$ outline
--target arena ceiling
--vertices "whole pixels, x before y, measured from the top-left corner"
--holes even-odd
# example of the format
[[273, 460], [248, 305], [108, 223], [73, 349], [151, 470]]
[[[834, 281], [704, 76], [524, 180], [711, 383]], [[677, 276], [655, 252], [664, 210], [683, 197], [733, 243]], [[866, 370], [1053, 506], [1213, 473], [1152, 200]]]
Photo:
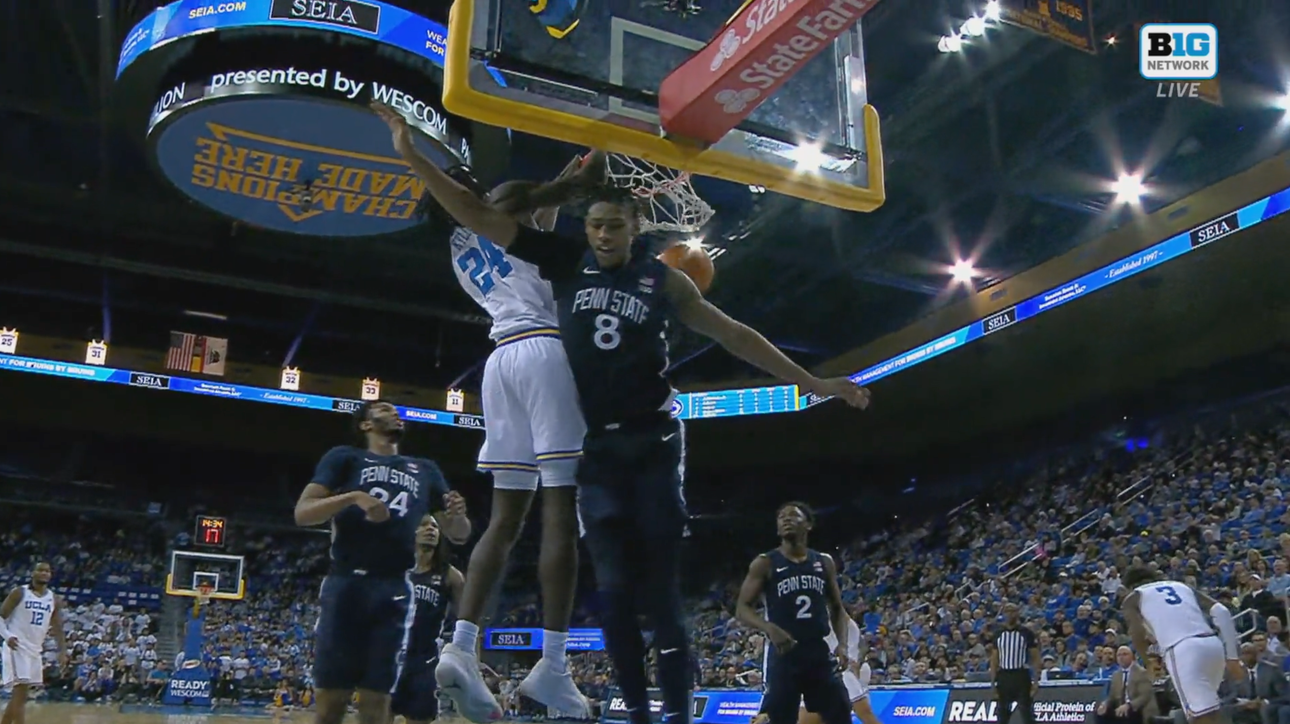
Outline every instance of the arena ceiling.
[[[722, 248], [713, 300], [813, 365], [912, 323], [968, 292], [950, 282], [948, 267], [960, 258], [974, 261], [979, 288], [1031, 268], [1122, 222], [1134, 210], [1116, 205], [1109, 184], [1121, 172], [1141, 172], [1150, 192], [1143, 205], [1149, 211], [1257, 163], [1287, 145], [1285, 114], [1272, 106], [1290, 82], [1286, 43], [1290, 6], [1279, 2], [1225, 3], [1109, 0], [1092, 4], [1098, 38], [1131, 38], [1136, 23], [1157, 20], [1214, 22], [1222, 31], [1222, 108], [1195, 99], [1164, 99], [1138, 75], [1134, 43], [1102, 44], [1097, 55], [1081, 53], [1021, 29], [1005, 26], [960, 54], [940, 54], [935, 41], [978, 9], [976, 2], [883, 0], [865, 20], [869, 97], [883, 117], [889, 202], [872, 215], [846, 213], [715, 182], [699, 185], [718, 209], [718, 224], [707, 241]], [[113, 72], [122, 37], [146, 1], [9, 3], [3, 67], [24, 69], [0, 77], [0, 253], [6, 273], [0, 281], [0, 305], [26, 330], [54, 336], [102, 336], [109, 318], [115, 343], [162, 347], [173, 328], [230, 337], [234, 359], [278, 365], [296, 338], [304, 338], [296, 362], [336, 374], [374, 374], [434, 388], [473, 378], [489, 348], [480, 314], [454, 284], [443, 245], [414, 232], [375, 239], [310, 239], [243, 228], [185, 201], [158, 179], [145, 160], [138, 129], [122, 127], [113, 96]], [[677, 365], [682, 383], [750, 377], [752, 370], [695, 340], [684, 339]], [[513, 174], [530, 178], [554, 175], [575, 149], [525, 136], [513, 145]], [[442, 14], [442, 3], [396, 2], [429, 15]], [[183, 315], [185, 310], [226, 315], [227, 322]]]

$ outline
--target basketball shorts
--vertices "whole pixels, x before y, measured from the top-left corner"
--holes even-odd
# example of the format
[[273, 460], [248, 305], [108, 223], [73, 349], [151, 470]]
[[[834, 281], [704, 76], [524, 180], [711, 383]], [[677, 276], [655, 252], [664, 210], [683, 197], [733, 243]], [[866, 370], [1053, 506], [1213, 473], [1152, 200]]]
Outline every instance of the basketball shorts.
[[869, 684], [871, 677], [871, 667], [867, 662], [860, 665], [858, 675], [849, 669], [842, 674], [842, 680], [848, 694], [850, 702], [855, 702], [867, 697], [869, 693]]
[[314, 687], [321, 690], [364, 690], [383, 693], [392, 691], [398, 678], [398, 668], [411, 626], [414, 607], [410, 605], [412, 586], [406, 579], [332, 573], [325, 577], [320, 590], [319, 603], [321, 611], [315, 628], [315, 661], [313, 669]]
[[1226, 655], [1222, 641], [1216, 635], [1184, 639], [1165, 652], [1163, 659], [1185, 713], [1191, 719], [1220, 709], [1219, 687], [1225, 679]]
[[39, 653], [33, 653], [23, 648], [12, 649], [5, 643], [0, 643], [0, 667], [4, 668], [0, 680], [4, 688], [8, 688], [22, 684], [33, 686], [43, 686], [43, 666]]
[[852, 720], [848, 692], [836, 670], [835, 662], [827, 645], [822, 639], [817, 642], [800, 642], [784, 655], [771, 650], [767, 657], [765, 667], [765, 692], [760, 710], [768, 716], [771, 724], [796, 724], [799, 707], [819, 715], [824, 724], [850, 724]]
[[404, 716], [408, 721], [432, 721], [437, 719], [439, 714], [439, 706], [435, 668], [438, 662], [437, 654], [429, 658], [422, 656], [408, 658], [401, 669], [391, 702], [391, 714]]
[[478, 457], [478, 470], [494, 473], [495, 486], [504, 489], [536, 490], [540, 473], [561, 485], [573, 485], [573, 470], [582, 454], [583, 439], [586, 433], [575, 384], [563, 346], [554, 330], [536, 331], [504, 337], [486, 361], [481, 392], [486, 438]]

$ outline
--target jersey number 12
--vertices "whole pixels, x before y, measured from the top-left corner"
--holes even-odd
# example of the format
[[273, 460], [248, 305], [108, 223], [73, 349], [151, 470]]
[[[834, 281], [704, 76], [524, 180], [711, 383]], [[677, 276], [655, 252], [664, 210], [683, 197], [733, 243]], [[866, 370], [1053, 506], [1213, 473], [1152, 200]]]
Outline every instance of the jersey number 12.
[[498, 247], [480, 236], [477, 246], [470, 247], [457, 257], [456, 264], [481, 293], [486, 295], [494, 288], [496, 281], [494, 276], [505, 279], [513, 269], [504, 252]]

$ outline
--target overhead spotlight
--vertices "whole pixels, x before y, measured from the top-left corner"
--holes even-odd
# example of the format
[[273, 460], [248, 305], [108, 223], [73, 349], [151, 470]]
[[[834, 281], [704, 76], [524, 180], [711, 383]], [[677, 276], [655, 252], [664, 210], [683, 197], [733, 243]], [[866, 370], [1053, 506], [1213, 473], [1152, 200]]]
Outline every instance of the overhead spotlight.
[[822, 150], [821, 146], [817, 144], [800, 144], [791, 152], [790, 156], [797, 166], [799, 170], [808, 171], [818, 170], [829, 158]]
[[963, 23], [959, 31], [960, 35], [965, 35], [973, 37], [979, 37], [985, 34], [986, 30], [986, 22], [984, 18], [977, 16], [973, 16]]
[[1130, 203], [1136, 203], [1145, 193], [1146, 189], [1140, 175], [1127, 173], [1121, 175], [1112, 185], [1112, 191], [1115, 193], [1117, 200]]
[[998, 0], [989, 0], [985, 7], [984, 16], [986, 20], [998, 22], [1001, 18], [1001, 8]]
[[976, 271], [971, 263], [965, 260], [958, 260], [950, 269], [950, 273], [954, 281], [961, 283], [967, 283], [976, 275]]
[[1119, 39], [1114, 35], [1110, 35], [1105, 38], [1105, 43], [1109, 46], [1113, 46], [1117, 44]]
[[948, 36], [942, 36], [938, 43], [938, 50], [943, 53], [953, 53], [962, 51], [962, 38], [958, 35], [950, 35]]
[[1273, 103], [1274, 107], [1284, 111], [1290, 111], [1290, 92], [1282, 94], [1275, 99]]

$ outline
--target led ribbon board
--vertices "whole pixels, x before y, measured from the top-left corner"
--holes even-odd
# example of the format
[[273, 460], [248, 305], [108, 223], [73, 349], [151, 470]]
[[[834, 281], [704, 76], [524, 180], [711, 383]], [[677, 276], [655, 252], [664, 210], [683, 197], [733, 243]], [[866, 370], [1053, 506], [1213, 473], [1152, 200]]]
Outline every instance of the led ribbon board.
[[[1290, 209], [1290, 188], [1255, 202], [1017, 304], [850, 376], [856, 383], [869, 384], [966, 345], [971, 342], [1177, 258], [1197, 248], [1272, 219]], [[0, 370], [9, 370], [286, 405], [295, 407], [350, 412], [358, 405], [358, 401], [238, 385], [0, 354]], [[684, 419], [705, 419], [794, 412], [826, 401], [820, 397], [799, 394], [795, 385], [774, 386], [680, 393], [672, 404], [672, 415]], [[479, 416], [409, 407], [398, 407], [404, 420], [482, 429], [484, 421]]]
[[179, 191], [219, 213], [259, 228], [316, 236], [367, 236], [401, 231], [417, 224], [416, 208], [424, 187], [392, 149], [388, 130], [367, 108], [377, 100], [401, 110], [416, 130], [417, 148], [440, 166], [463, 164], [480, 167], [471, 145], [487, 146], [485, 167], [495, 167], [507, 146], [505, 130], [484, 128], [447, 114], [440, 104], [446, 27], [386, 3], [351, 0], [242, 0], [214, 3], [207, 0], [180, 0], [153, 11], [130, 31], [120, 53], [116, 74], [130, 96], [151, 108], [145, 127], [157, 170]]

